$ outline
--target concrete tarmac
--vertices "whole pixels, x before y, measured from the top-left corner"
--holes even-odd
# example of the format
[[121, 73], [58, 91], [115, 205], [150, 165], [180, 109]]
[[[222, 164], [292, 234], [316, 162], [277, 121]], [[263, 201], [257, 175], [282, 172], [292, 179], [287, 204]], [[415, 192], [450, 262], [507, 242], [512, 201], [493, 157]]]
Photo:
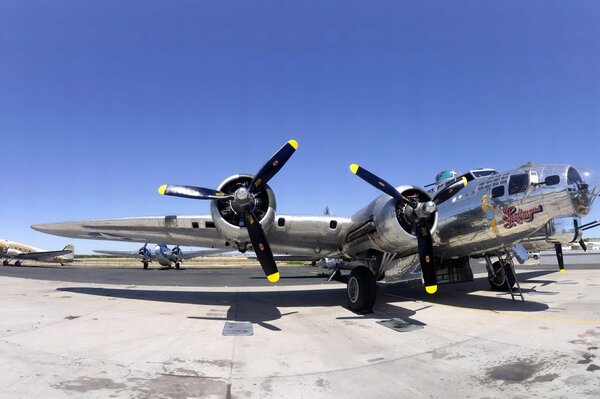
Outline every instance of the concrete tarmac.
[[380, 285], [374, 313], [358, 316], [345, 308], [345, 285], [316, 277], [314, 267], [285, 267], [279, 284], [269, 285], [258, 268], [156, 270], [46, 266], [0, 267], [0, 398], [46, 397], [59, 398], [322, 398], [334, 397], [366, 398], [591, 398], [600, 397], [600, 255], [566, 255], [567, 273], [559, 275], [552, 256], [517, 268], [526, 301], [512, 301], [509, 294], [489, 291], [482, 264], [474, 261], [475, 282], [441, 286], [435, 296], [425, 294], [419, 283]]

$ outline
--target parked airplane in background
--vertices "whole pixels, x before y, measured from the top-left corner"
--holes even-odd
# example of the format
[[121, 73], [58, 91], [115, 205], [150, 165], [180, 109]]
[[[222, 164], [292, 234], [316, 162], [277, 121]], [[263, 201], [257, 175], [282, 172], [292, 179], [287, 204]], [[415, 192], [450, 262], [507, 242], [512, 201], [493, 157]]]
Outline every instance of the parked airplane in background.
[[554, 243], [563, 270], [561, 244], [581, 240], [581, 218], [587, 216], [598, 193], [596, 177], [583, 169], [568, 165], [528, 165], [506, 172], [499, 172], [493, 169], [474, 169], [462, 174], [452, 173], [439, 173], [434, 189], [429, 191], [412, 185], [394, 186], [354, 163], [350, 167], [351, 172], [382, 192], [380, 196], [350, 217], [327, 215], [301, 216], [276, 214], [274, 193], [267, 184], [297, 149], [297, 143], [291, 139], [254, 176], [238, 174], [225, 179], [216, 190], [193, 186], [165, 185], [159, 187], [159, 194], [211, 201], [211, 214], [202, 216], [169, 216], [33, 225], [34, 230], [66, 237], [126, 241], [151, 241], [204, 247], [235, 248], [242, 252], [252, 247], [269, 281], [278, 282], [279, 274], [273, 254], [335, 259], [351, 272], [347, 280], [347, 296], [350, 309], [359, 312], [368, 311], [373, 307], [376, 297], [376, 281], [393, 282], [421, 278], [428, 293], [436, 293], [438, 285], [473, 280], [473, 274], [469, 264], [470, 257], [485, 257], [491, 288], [512, 290], [516, 282], [512, 257], [524, 262], [527, 257], [525, 244]]
[[74, 261], [74, 257], [73, 253], [74, 249], [73, 245], [66, 245], [63, 250], [57, 251], [46, 251], [24, 244], [6, 240], [0, 240], [0, 258], [4, 259], [2, 264], [5, 266], [9, 265], [11, 261], [15, 261], [15, 266], [21, 266], [23, 261], [27, 260], [31, 260], [55, 263], [59, 263], [63, 265]]
[[170, 250], [166, 244], [160, 244], [156, 245], [153, 252], [147, 248], [147, 243], [137, 251], [124, 251], [102, 250], [94, 250], [94, 252], [101, 254], [113, 255], [127, 257], [140, 257], [144, 269], [148, 268], [149, 262], [156, 261], [162, 266], [171, 267], [174, 262], [176, 270], [180, 268], [180, 263], [184, 260], [197, 257], [208, 256], [227, 252], [230, 250], [219, 249], [203, 250], [183, 252], [178, 245], [171, 249]]

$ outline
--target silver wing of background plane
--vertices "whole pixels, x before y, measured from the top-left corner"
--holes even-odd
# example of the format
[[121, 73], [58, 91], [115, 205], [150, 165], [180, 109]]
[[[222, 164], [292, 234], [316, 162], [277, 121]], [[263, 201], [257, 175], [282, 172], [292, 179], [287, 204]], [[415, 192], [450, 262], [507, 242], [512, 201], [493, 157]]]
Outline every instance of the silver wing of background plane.
[[190, 259], [198, 257], [208, 257], [232, 251], [229, 249], [213, 249], [211, 250], [207, 250], [187, 251], [183, 252], [183, 259]]
[[101, 250], [94, 250], [94, 252], [99, 254], [108, 255], [127, 257], [143, 257], [139, 252], [141, 251], [137, 250], [139, 251], [121, 251]]
[[38, 252], [22, 253], [16, 256], [15, 255], [15, 259], [24, 260], [36, 260], [40, 261], [47, 260], [51, 260], [58, 256], [67, 255], [72, 253], [74, 251], [68, 250], [60, 250], [58, 251], [48, 251]]
[[[218, 232], [210, 215], [194, 216], [170, 216], [125, 218], [48, 224], [37, 224], [30, 227], [36, 230], [45, 233], [72, 238], [133, 242], [158, 242], [170, 245], [176, 245], [237, 250], [235, 243]], [[267, 233], [271, 247], [277, 254], [305, 256], [321, 258], [326, 256], [333, 257], [340, 255], [339, 249], [347, 234], [351, 218], [328, 215], [310, 216], [286, 215], [277, 215], [277, 220], [285, 220], [281, 227], [277, 221]]]

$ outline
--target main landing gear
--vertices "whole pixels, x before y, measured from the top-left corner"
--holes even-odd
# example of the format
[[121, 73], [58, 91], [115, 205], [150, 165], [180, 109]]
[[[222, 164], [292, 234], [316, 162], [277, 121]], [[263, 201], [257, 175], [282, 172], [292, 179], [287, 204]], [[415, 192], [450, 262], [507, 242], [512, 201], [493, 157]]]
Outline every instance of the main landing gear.
[[149, 263], [150, 262], [146, 261], [141, 262], [143, 263], [143, 269], [148, 269], [149, 265]]
[[371, 270], [364, 266], [360, 266], [353, 269], [350, 274], [347, 285], [347, 291], [348, 305], [351, 311], [361, 313], [366, 313], [372, 311], [376, 297], [376, 280]]
[[514, 301], [517, 296], [523, 301], [525, 301], [515, 274], [511, 253], [507, 253], [504, 258], [498, 256], [499, 260], [493, 263], [491, 261], [489, 255], [485, 255], [486, 264], [488, 271], [488, 280], [492, 289], [496, 291], [508, 291]]
[[515, 286], [516, 278], [511, 265], [507, 262], [496, 261], [492, 265], [494, 271], [494, 275], [488, 270], [488, 280], [492, 290], [499, 291], [507, 291]]
[[21, 261], [16, 261], [15, 264], [15, 266], [21, 266]]
[[175, 269], [180, 269], [180, 264], [181, 263], [177, 262], [175, 264]]
[[3, 263], [4, 266], [8, 266], [9, 265], [9, 261], [8, 260], [4, 260]]

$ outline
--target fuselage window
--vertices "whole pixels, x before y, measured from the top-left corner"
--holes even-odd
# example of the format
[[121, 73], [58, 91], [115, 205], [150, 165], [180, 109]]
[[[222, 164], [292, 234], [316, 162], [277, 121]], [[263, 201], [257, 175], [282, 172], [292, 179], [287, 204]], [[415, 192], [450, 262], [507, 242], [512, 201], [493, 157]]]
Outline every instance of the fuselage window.
[[335, 220], [331, 220], [329, 225], [330, 229], [336, 229], [337, 225], [337, 221]]
[[525, 173], [521, 173], [510, 176], [509, 183], [509, 195], [520, 193], [526, 191], [529, 185], [529, 174]]
[[196, 229], [199, 228], [199, 223], [197, 222], [192, 222], [192, 228]]
[[491, 197], [494, 198], [498, 198], [504, 196], [505, 192], [505, 190], [504, 186], [496, 186], [498, 187], [494, 187], [491, 192]]
[[278, 226], [280, 227], [284, 227], [285, 225], [285, 218], [279, 218], [278, 221]]

